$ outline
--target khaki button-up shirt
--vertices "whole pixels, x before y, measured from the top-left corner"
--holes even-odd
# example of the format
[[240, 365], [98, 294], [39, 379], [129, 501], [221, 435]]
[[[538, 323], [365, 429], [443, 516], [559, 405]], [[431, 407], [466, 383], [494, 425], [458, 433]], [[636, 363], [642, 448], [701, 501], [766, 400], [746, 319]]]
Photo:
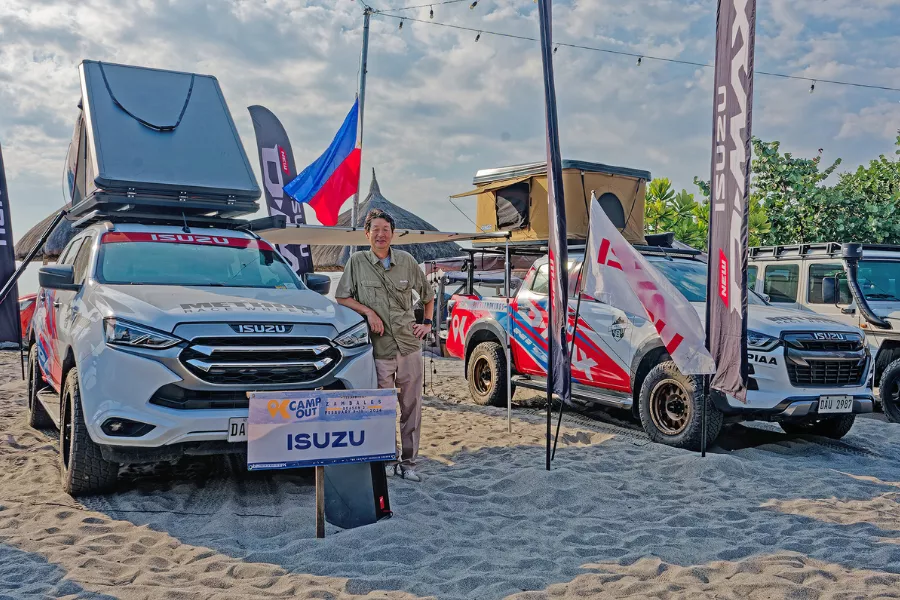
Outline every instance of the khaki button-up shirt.
[[371, 250], [354, 253], [348, 261], [335, 293], [335, 298], [351, 298], [372, 309], [384, 323], [383, 335], [372, 334], [375, 359], [387, 359], [396, 357], [398, 353], [405, 356], [420, 349], [421, 342], [412, 331], [415, 321], [412, 290], [416, 289], [423, 304], [427, 304], [434, 297], [434, 293], [423, 272], [412, 255], [403, 251], [390, 249], [390, 269], [385, 269], [383, 262]]

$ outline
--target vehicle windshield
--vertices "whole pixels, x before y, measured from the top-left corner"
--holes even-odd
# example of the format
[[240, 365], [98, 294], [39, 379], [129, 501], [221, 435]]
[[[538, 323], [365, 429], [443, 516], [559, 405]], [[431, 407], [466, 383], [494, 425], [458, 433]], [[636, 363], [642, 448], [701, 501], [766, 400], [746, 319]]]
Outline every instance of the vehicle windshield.
[[[694, 303], [702, 303], [707, 301], [707, 264], [698, 261], [657, 259], [659, 260], [649, 260], [653, 266], [657, 268], [688, 301]], [[748, 304], [755, 305], [765, 305], [765, 301], [753, 291], [749, 289], [748, 298]]]
[[900, 261], [884, 260], [863, 260], [859, 263], [857, 280], [866, 300], [885, 301], [891, 301], [900, 300]]
[[304, 289], [303, 284], [279, 255], [269, 244], [251, 239], [194, 235], [164, 235], [175, 240], [156, 241], [165, 234], [108, 233], [104, 237], [101, 247], [96, 277], [99, 282], [107, 284], [235, 287], [281, 289]]

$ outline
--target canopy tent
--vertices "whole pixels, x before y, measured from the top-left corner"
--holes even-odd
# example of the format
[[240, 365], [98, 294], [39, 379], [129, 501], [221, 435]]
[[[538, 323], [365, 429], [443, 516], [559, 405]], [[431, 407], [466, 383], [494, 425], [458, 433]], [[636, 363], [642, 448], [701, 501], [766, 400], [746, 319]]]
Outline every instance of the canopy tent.
[[[486, 232], [509, 231], [513, 242], [547, 241], [549, 235], [546, 162], [541, 162], [479, 171], [472, 182], [477, 188], [451, 197], [477, 196], [476, 220], [478, 229]], [[648, 171], [573, 160], [562, 160], [563, 179], [569, 240], [585, 240], [589, 225], [589, 207], [591, 191], [595, 192], [599, 202], [609, 217], [630, 243], [644, 244], [643, 223], [646, 182], [652, 177]]]
[[[366, 216], [371, 209], [380, 209], [392, 215], [395, 220], [397, 231], [392, 243], [396, 245], [418, 244], [404, 249], [412, 254], [419, 263], [449, 257], [458, 256], [463, 251], [455, 242], [469, 237], [452, 237], [460, 234], [444, 234], [436, 231], [435, 227], [412, 213], [390, 202], [382, 194], [373, 169], [372, 178], [368, 195], [359, 207], [356, 223], [351, 223], [351, 210], [341, 213], [336, 227], [320, 228], [329, 230], [316, 234], [314, 230], [304, 229], [303, 236], [309, 236], [310, 241], [304, 242], [312, 245], [313, 264], [317, 270], [342, 269], [349, 258], [351, 245], [368, 247], [369, 243], [363, 231]], [[279, 235], [289, 236], [297, 233], [283, 233]], [[344, 234], [338, 234], [335, 230], [343, 230]], [[327, 238], [319, 242], [319, 236]], [[349, 233], [355, 229], [355, 236]], [[280, 244], [285, 242], [269, 240]], [[338, 239], [352, 241], [334, 241]]]

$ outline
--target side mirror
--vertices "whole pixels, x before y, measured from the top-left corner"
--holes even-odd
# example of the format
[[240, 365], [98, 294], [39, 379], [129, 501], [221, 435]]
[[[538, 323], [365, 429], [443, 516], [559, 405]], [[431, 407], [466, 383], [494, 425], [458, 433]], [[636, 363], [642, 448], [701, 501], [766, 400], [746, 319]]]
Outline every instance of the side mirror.
[[39, 284], [42, 288], [49, 289], [73, 291], [77, 291], [82, 287], [75, 283], [74, 265], [55, 265], [41, 267], [38, 274], [39, 280]]
[[837, 286], [837, 277], [826, 277], [822, 279], [822, 287], [823, 303], [830, 304], [836, 305], [838, 303]]
[[311, 273], [307, 273], [305, 283], [311, 290], [323, 295], [327, 295], [330, 291], [331, 279], [326, 275]]

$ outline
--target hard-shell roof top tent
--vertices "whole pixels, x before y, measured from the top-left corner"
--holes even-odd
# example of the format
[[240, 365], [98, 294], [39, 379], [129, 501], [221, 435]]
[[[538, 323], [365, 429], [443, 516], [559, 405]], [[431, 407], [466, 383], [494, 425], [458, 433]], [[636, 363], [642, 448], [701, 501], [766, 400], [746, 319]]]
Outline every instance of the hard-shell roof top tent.
[[[511, 242], [527, 243], [547, 240], [549, 235], [546, 162], [477, 171], [473, 182], [477, 189], [453, 196], [453, 198], [477, 195], [476, 221], [479, 230], [485, 232], [511, 231]], [[630, 243], [644, 244], [643, 224], [646, 183], [652, 175], [647, 171], [573, 160], [562, 160], [563, 180], [569, 240], [584, 240], [588, 231], [589, 205], [592, 189], [609, 217]]]
[[73, 217], [85, 218], [92, 213], [163, 213], [174, 215], [234, 217], [258, 211], [259, 187], [216, 78], [211, 76], [89, 61], [83, 61], [79, 68], [82, 95], [80, 109], [67, 162], [68, 199]]

